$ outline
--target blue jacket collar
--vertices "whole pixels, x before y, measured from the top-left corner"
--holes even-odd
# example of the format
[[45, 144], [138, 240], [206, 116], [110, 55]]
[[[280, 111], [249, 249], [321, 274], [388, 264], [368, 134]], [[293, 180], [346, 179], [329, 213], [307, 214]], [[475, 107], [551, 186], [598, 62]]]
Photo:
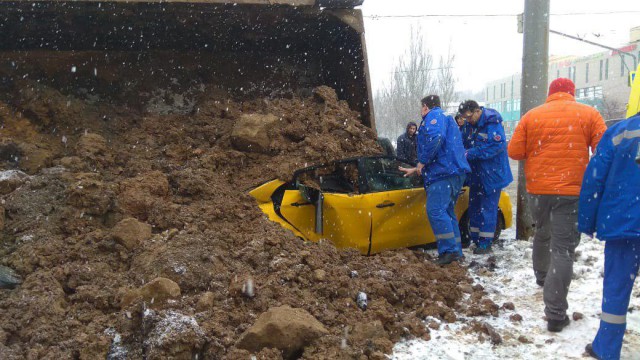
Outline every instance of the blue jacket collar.
[[435, 108], [431, 108], [427, 114], [422, 117], [423, 120], [425, 120], [428, 115], [432, 112], [437, 110], [440, 111], [441, 111], [441, 108], [439, 107], [433, 107]]
[[492, 123], [500, 123], [502, 120], [499, 114], [496, 110], [489, 108], [481, 107], [482, 113], [476, 125], [478, 128], [487, 126], [487, 124]]

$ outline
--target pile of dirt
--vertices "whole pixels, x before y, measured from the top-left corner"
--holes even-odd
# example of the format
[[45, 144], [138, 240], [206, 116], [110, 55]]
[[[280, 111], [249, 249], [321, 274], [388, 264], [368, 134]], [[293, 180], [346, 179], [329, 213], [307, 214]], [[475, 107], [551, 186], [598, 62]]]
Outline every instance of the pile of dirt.
[[[423, 251], [397, 250], [366, 258], [355, 251], [335, 249], [329, 242], [305, 243], [266, 218], [246, 191], [263, 182], [277, 177], [288, 179], [293, 171], [304, 166], [350, 156], [380, 153], [373, 131], [361, 124], [357, 115], [327, 87], [318, 88], [307, 98], [260, 99], [238, 102], [211, 88], [203, 92], [192, 113], [148, 113], [98, 99], [87, 100], [61, 93], [54, 86], [24, 80], [6, 85], [0, 100], [0, 154], [4, 171], [19, 169], [27, 173], [13, 179], [2, 199], [4, 226], [0, 234], [0, 263], [15, 269], [24, 281], [14, 290], [0, 290], [0, 357], [4, 359], [43, 358], [117, 359], [162, 358], [248, 359], [250, 351], [239, 347], [241, 338], [267, 310], [286, 305], [309, 314], [323, 325], [317, 338], [301, 337], [306, 347], [285, 352], [289, 357], [316, 358], [381, 358], [403, 337], [429, 338], [429, 331], [421, 321], [427, 317], [456, 322], [455, 311], [467, 311], [460, 305], [465, 283], [480, 307], [468, 310], [475, 313], [492, 312], [490, 306], [481, 307], [482, 289], [472, 289], [465, 269], [454, 264], [441, 269], [428, 262]], [[271, 359], [282, 357], [281, 349], [265, 348], [256, 353], [258, 358]], [[246, 126], [260, 126], [267, 117], [269, 126], [253, 132], [257, 145], [249, 141]], [[355, 300], [361, 291], [367, 298], [366, 308]]]

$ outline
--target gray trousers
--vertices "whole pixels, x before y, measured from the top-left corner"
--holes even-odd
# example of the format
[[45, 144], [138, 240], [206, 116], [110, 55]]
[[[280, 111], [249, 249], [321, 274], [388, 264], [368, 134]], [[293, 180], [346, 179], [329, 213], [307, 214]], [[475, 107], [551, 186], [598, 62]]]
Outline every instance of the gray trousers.
[[538, 281], [544, 281], [544, 290], [543, 295], [545, 306], [545, 314], [548, 320], [564, 320], [568, 307], [567, 296], [572, 278], [575, 249], [579, 245], [580, 235], [577, 229], [578, 196], [537, 195], [529, 194], [529, 203], [535, 227], [535, 232], [532, 257], [534, 273]]

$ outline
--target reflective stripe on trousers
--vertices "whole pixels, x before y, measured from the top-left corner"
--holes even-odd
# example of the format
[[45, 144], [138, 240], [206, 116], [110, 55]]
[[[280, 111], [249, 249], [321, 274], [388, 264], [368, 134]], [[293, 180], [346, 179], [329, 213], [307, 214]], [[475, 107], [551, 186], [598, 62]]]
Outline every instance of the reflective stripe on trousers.
[[457, 243], [461, 243], [461, 237], [455, 237], [455, 236], [455, 235], [452, 231], [451, 233], [441, 234], [437, 234], [435, 235], [437, 240], [450, 240], [451, 238], [455, 238], [455, 242]]
[[470, 235], [473, 242], [480, 247], [485, 248], [491, 246], [495, 233], [498, 217], [498, 205], [501, 191], [497, 190], [486, 193], [481, 184], [471, 184], [469, 192], [469, 206], [468, 210], [470, 225]]
[[436, 239], [445, 239], [454, 238], [455, 236], [456, 235], [452, 232], [448, 232], [450, 233], [440, 234], [436, 234]]
[[634, 240], [626, 240], [606, 241], [605, 246], [605, 257], [602, 310], [600, 325], [598, 332], [592, 344], [594, 352], [602, 359], [620, 359], [622, 344], [626, 327], [626, 316], [635, 279], [637, 277], [640, 264], [640, 241]]
[[461, 239], [458, 222], [455, 212], [455, 206], [459, 192], [464, 181], [464, 175], [458, 175], [449, 177], [431, 184], [425, 188], [427, 195], [427, 201], [426, 205], [427, 215], [433, 231], [436, 236], [439, 254], [450, 253], [457, 253], [462, 256]]
[[626, 314], [624, 315], [616, 315], [608, 313], [602, 312], [601, 316], [601, 320], [610, 324], [626, 324]]

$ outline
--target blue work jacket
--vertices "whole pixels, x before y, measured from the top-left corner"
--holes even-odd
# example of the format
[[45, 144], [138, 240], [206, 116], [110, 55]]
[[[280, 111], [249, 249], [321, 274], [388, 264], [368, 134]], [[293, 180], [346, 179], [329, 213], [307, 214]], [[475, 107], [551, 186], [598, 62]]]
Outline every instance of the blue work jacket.
[[469, 184], [481, 184], [486, 192], [501, 190], [513, 181], [513, 177], [509, 163], [504, 129], [502, 125], [502, 117], [496, 110], [482, 107], [482, 113], [478, 122], [469, 129], [471, 131], [470, 140], [465, 140], [468, 146], [467, 155], [467, 159], [471, 168], [471, 173], [468, 177]]
[[613, 126], [605, 132], [599, 143], [595, 154], [589, 163], [584, 175], [580, 196], [578, 216], [578, 227], [579, 231], [590, 235], [596, 232], [599, 239], [607, 241], [612, 240], [640, 240], [640, 164], [636, 163], [636, 159], [640, 156], [640, 113]]
[[453, 117], [446, 115], [439, 107], [435, 107], [428, 112], [423, 118], [418, 130], [417, 141], [417, 145], [418, 161], [425, 165], [422, 170], [422, 175], [426, 186], [443, 179], [451, 176], [464, 174], [470, 172], [470, 167], [464, 156], [464, 149], [460, 132], [456, 123]]
[[469, 123], [465, 121], [463, 125], [459, 127], [462, 137], [464, 148], [467, 149], [471, 148], [473, 146], [473, 142], [472, 140], [474, 132], [474, 127]]

